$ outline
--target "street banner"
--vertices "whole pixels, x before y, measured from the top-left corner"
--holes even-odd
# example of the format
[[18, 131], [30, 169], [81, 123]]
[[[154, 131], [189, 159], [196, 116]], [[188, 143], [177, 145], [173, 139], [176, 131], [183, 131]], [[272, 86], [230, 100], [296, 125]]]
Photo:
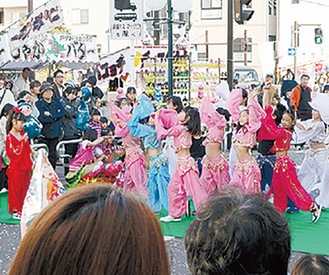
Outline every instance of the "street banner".
[[5, 46], [6, 42], [5, 35], [0, 36], [0, 48], [1, 50], [2, 40], [6, 51], [2, 54], [2, 63], [10, 61], [30, 61], [43, 62], [47, 61], [54, 62], [62, 62], [97, 63], [99, 60], [96, 43], [96, 37], [88, 35], [53, 34], [48, 33], [46, 34], [42, 34], [32, 39], [25, 42], [13, 52], [9, 52]]
[[123, 40], [143, 40], [143, 15], [143, 0], [114, 0], [110, 2], [110, 34], [112, 39]]
[[21, 225], [21, 229], [22, 239], [25, 234], [29, 225], [38, 214], [50, 203], [63, 194], [65, 190], [57, 175], [49, 161], [47, 157], [45, 149], [39, 149], [37, 153], [37, 159], [35, 163], [30, 182], [29, 188], [26, 195], [24, 202], [22, 214]]
[[58, 26], [61, 26], [64, 22], [63, 14], [60, 5], [59, 0], [52, 0], [39, 7], [34, 10], [29, 14], [18, 21], [3, 31], [8, 34], [11, 51], [14, 51], [22, 46], [29, 40], [33, 39], [39, 35], [51, 30]]

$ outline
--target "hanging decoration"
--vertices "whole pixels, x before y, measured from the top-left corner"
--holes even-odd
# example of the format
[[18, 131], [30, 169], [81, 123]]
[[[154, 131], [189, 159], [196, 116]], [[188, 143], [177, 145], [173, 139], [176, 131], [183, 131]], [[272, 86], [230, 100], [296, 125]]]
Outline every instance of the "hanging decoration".
[[191, 11], [193, 7], [194, 0], [173, 0], [172, 4], [173, 10], [183, 13]]

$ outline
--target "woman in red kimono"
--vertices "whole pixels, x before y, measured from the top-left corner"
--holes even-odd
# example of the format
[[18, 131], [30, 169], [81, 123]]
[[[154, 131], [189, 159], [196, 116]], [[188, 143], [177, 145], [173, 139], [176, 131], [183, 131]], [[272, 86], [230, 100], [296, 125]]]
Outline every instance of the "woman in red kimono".
[[6, 152], [10, 162], [7, 169], [8, 183], [8, 203], [9, 211], [15, 219], [20, 219], [24, 201], [29, 185], [31, 176], [32, 166], [31, 154], [32, 152], [27, 134], [23, 130], [25, 120], [25, 116], [20, 111], [17, 107], [14, 107], [12, 115], [8, 119], [7, 123]]

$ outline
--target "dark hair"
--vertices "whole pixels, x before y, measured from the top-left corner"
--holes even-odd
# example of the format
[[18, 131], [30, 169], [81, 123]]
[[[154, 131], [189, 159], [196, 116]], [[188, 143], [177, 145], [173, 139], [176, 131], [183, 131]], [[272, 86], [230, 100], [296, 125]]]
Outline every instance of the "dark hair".
[[118, 107], [120, 108], [121, 105], [123, 101], [127, 101], [128, 104], [128, 99], [125, 97], [121, 97], [118, 102]]
[[89, 76], [88, 79], [89, 83], [93, 86], [95, 86], [97, 82], [97, 81], [96, 77], [92, 75], [93, 76]]
[[272, 114], [276, 116], [274, 120], [275, 120], [276, 125], [279, 125], [281, 123], [282, 117], [284, 113], [285, 112], [287, 111], [286, 107], [280, 103], [279, 102], [276, 106], [276, 108]]
[[69, 86], [65, 88], [63, 92], [64, 96], [66, 97], [71, 94], [74, 93], [75, 93], [76, 95], [77, 91], [74, 87], [70, 86]]
[[18, 113], [14, 112], [14, 110], [12, 109], [8, 111], [8, 115], [9, 115], [8, 119], [6, 123], [6, 131], [8, 134], [11, 130], [13, 126], [13, 121], [14, 119], [17, 120], [26, 122], [26, 118], [24, 114], [20, 112]]
[[171, 101], [173, 104], [173, 106], [177, 109], [174, 109], [178, 112], [176, 113], [180, 113], [183, 109], [183, 104], [181, 98], [178, 96], [172, 96], [168, 97], [166, 101], [167, 103]]
[[290, 234], [287, 220], [284, 215], [278, 212], [272, 204], [259, 194], [244, 194], [243, 190], [232, 187], [226, 187], [219, 190], [209, 200], [197, 213], [196, 219], [191, 223], [186, 232], [185, 241], [185, 246], [187, 253], [187, 259], [190, 270], [193, 274], [266, 274], [287, 275], [288, 263], [290, 255]]
[[218, 107], [216, 110], [217, 112], [225, 117], [226, 121], [229, 121], [231, 115], [229, 114], [231, 113], [227, 112], [229, 111], [221, 107]]
[[23, 90], [19, 92], [17, 96], [17, 100], [16, 98], [17, 101], [24, 98], [24, 96], [26, 96], [28, 94], [32, 95], [30, 91], [24, 90]]
[[158, 221], [148, 206], [132, 194], [105, 184], [96, 183], [72, 189], [52, 203], [36, 217], [27, 233], [22, 241], [11, 266], [9, 274], [42, 274], [46, 275], [81, 274], [132, 274], [169, 275], [170, 271], [165, 244]]
[[30, 83], [30, 89], [32, 89], [36, 87], [41, 86], [41, 82], [37, 80], [33, 81]]
[[0, 73], [0, 80], [4, 80], [5, 82], [6, 79], [4, 74]]
[[191, 135], [195, 136], [199, 136], [202, 134], [201, 127], [201, 122], [200, 115], [198, 109], [190, 106], [186, 106], [183, 111], [184, 111], [186, 116], [189, 117], [189, 118], [185, 124], [187, 127], [187, 131], [192, 134]]
[[80, 84], [81, 87], [85, 87], [87, 83], [88, 83], [93, 86], [92, 82], [88, 79], [86, 79], [82, 80], [82, 82]]
[[59, 69], [55, 71], [53, 75], [54, 78], [60, 73], [64, 74], [65, 73], [61, 70]]
[[31, 71], [31, 69], [27, 67], [24, 67], [22, 71], [23, 72], [27, 71]]
[[84, 140], [88, 140], [92, 142], [96, 140], [98, 137], [98, 132], [94, 129], [88, 129], [84, 132], [83, 139]]
[[105, 116], [101, 116], [100, 118], [100, 122], [103, 123], [104, 123], [108, 124], [108, 120]]
[[91, 117], [92, 116], [96, 115], [101, 116], [101, 114], [99, 110], [94, 108], [93, 108], [90, 113]]
[[9, 113], [10, 110], [13, 110], [14, 105], [13, 105], [10, 103], [6, 103], [3, 107], [1, 111], [0, 117], [5, 116]]
[[54, 83], [54, 81], [53, 77], [49, 76], [47, 77], [45, 82], [52, 84]]
[[308, 254], [310, 255], [304, 255], [300, 258], [297, 261], [294, 265], [292, 269], [290, 274], [293, 275], [328, 275], [329, 273], [329, 260], [324, 257], [323, 255], [312, 255]]
[[282, 116], [285, 114], [289, 115], [289, 116], [292, 120], [291, 130], [293, 130], [293, 126], [295, 125], [296, 119], [296, 115], [294, 111], [295, 110], [292, 110], [291, 108], [283, 112]]
[[136, 88], [131, 86], [127, 88], [127, 90], [126, 94], [128, 94], [132, 92], [132, 93], [136, 93]]
[[310, 79], [309, 75], [305, 74], [302, 74], [300, 79], [304, 78], [302, 77], [308, 77], [306, 78]]

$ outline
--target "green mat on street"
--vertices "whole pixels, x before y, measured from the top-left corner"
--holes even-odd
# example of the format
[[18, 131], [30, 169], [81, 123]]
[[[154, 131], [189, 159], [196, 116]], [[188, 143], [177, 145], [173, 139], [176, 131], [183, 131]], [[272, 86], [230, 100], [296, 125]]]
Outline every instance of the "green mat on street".
[[[329, 240], [328, 236], [329, 232], [329, 210], [323, 211], [320, 220], [314, 224], [311, 221], [311, 214], [308, 212], [302, 212], [295, 214], [286, 214], [289, 224], [291, 230], [292, 240], [291, 246], [293, 251], [298, 252], [329, 255]], [[188, 218], [184, 216], [181, 222], [174, 222], [166, 223], [160, 222], [162, 231], [164, 236], [170, 236], [180, 238], [184, 238], [186, 229], [194, 219], [194, 215]], [[0, 223], [13, 224], [19, 224], [19, 220], [12, 219], [12, 215], [8, 213], [8, 201], [7, 197], [8, 193], [0, 193]], [[166, 216], [168, 213], [164, 210], [160, 212], [160, 217]]]
[[0, 223], [13, 224], [19, 224], [20, 222], [19, 220], [15, 219], [13, 219], [11, 214], [8, 211], [8, 194], [7, 192], [5, 193], [1, 193], [0, 196]]
[[[297, 252], [309, 253], [314, 254], [321, 254], [329, 256], [329, 240], [328, 236], [329, 232], [329, 210], [322, 212], [320, 220], [315, 224], [311, 222], [311, 214], [308, 212], [302, 212], [295, 214], [286, 214], [291, 232], [292, 240], [291, 245], [292, 251]], [[181, 238], [185, 236], [186, 229], [193, 220], [194, 216], [187, 218], [184, 216], [181, 222], [174, 222], [166, 223], [160, 222], [162, 231], [164, 236], [171, 236]], [[160, 213], [160, 217], [166, 216], [167, 214], [166, 210]]]

